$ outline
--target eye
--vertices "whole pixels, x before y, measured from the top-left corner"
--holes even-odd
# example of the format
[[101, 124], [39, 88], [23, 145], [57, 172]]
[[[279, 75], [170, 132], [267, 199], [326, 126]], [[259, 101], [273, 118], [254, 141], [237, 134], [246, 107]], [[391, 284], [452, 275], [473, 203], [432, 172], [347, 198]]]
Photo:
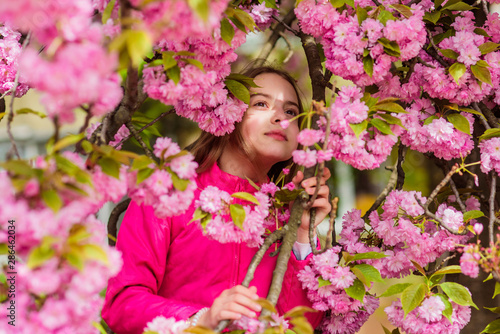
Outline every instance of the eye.
[[298, 115], [298, 111], [295, 109], [289, 109], [285, 110], [285, 113], [292, 116], [296, 116]]
[[261, 101], [256, 101], [258, 102], [254, 103], [254, 106], [259, 107], [263, 107], [261, 108], [267, 107], [267, 104], [265, 102]]

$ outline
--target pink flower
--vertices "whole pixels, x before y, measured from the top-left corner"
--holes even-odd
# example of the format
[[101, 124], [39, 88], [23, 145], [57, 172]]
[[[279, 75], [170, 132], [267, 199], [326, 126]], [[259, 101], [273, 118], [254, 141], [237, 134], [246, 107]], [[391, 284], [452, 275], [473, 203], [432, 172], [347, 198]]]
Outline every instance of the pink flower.
[[442, 317], [442, 313], [446, 307], [440, 297], [436, 296], [431, 296], [424, 300], [419, 308], [419, 312], [420, 316], [424, 318], [428, 323], [440, 320]]
[[291, 191], [293, 191], [296, 187], [294, 183], [292, 182], [290, 182], [288, 183], [283, 187]]
[[294, 162], [307, 168], [314, 166], [317, 162], [316, 150], [312, 150], [306, 149], [305, 151], [303, 150], [296, 150], [292, 153], [293, 159]]
[[167, 158], [180, 152], [181, 151], [177, 143], [173, 142], [171, 138], [166, 137], [162, 137], [164, 138], [158, 138], [154, 146], [154, 153], [158, 158], [163, 159], [167, 159]]
[[263, 184], [261, 187], [260, 191], [264, 193], [271, 194], [269, 195], [274, 196], [277, 190], [278, 192], [279, 188], [276, 184], [275, 184], [272, 182], [268, 182], [270, 183]]
[[311, 146], [317, 143], [321, 140], [323, 136], [323, 132], [319, 130], [305, 129], [299, 133], [297, 138], [299, 143], [307, 147], [307, 146]]
[[288, 127], [290, 123], [290, 121], [288, 120], [281, 120], [280, 122], [280, 126], [284, 129], [288, 128]]
[[484, 227], [483, 224], [479, 223], [475, 223], [477, 224], [474, 224], [473, 229], [476, 234], [477, 235], [481, 234], [483, 230]]
[[177, 176], [183, 179], [190, 179], [196, 177], [196, 169], [198, 165], [194, 160], [194, 156], [190, 154], [186, 154], [179, 157], [175, 158], [170, 162], [170, 166], [173, 172], [177, 173]]

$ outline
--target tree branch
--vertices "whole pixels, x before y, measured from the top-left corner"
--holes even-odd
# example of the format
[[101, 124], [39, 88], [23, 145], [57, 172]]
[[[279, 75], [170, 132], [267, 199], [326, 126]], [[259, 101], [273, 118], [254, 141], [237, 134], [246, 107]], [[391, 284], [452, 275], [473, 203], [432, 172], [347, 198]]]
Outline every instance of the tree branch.
[[482, 112], [482, 111], [477, 103], [478, 102], [473, 102], [472, 105], [473, 109], [480, 113], [484, 117], [479, 116], [479, 119], [483, 125], [486, 129], [491, 129], [491, 127], [488, 122], [488, 121]]
[[439, 62], [443, 67], [448, 68], [449, 64], [439, 55], [439, 50], [435, 44], [433, 40], [433, 36], [428, 28], [426, 28], [426, 29], [430, 44], [431, 44], [432, 48], [430, 49], [424, 46], [423, 50], [433, 58]]
[[126, 126], [129, 130], [135, 139], [138, 141], [145, 152], [145, 153], [150, 159], [155, 160], [155, 158], [153, 154], [149, 148], [147, 146], [137, 131], [133, 126], [131, 122], [130, 121], [126, 123]]
[[424, 209], [427, 208], [437, 195], [442, 188], [448, 183], [452, 176], [458, 169], [458, 165], [456, 164], [455, 164], [448, 173], [445, 177], [440, 183], [433, 191], [429, 197], [425, 205]]
[[466, 228], [461, 232], [454, 230], [445, 223], [429, 210], [427, 204], [424, 205], [418, 198], [419, 197], [415, 194], [414, 198], [415, 198], [417, 202], [424, 210], [426, 215], [430, 217], [437, 222], [444, 228], [451, 233], [457, 235], [464, 235], [468, 232]]
[[264, 46], [263, 46], [261, 51], [256, 62], [256, 66], [262, 66], [265, 60], [267, 59], [274, 48], [277, 42], [280, 38], [282, 33], [285, 29], [284, 24], [289, 25], [294, 21], [296, 17], [293, 9], [287, 13], [282, 21], [277, 24], [273, 30], [273, 32]]
[[[297, 36], [299, 36], [299, 32], [296, 30], [290, 27], [289, 24], [288, 24], [275, 15], [272, 15], [272, 18], [284, 26], [284, 28], [285, 28]], [[280, 34], [281, 36], [281, 33]]]
[[456, 200], [459, 205], [461, 209], [462, 213], [464, 213], [467, 211], [465, 206], [460, 197], [460, 195], [456, 186], [452, 178], [450, 178], [449, 183], [450, 181], [450, 186], [456, 198]]
[[[108, 235], [113, 236], [116, 240], [117, 234], [117, 224], [120, 216], [128, 207], [131, 201], [131, 199], [129, 198], [117, 204], [115, 208], [112, 211], [108, 220], [107, 228], [108, 232]], [[113, 246], [115, 246], [116, 243], [117, 242], [108, 236], [108, 245]]]
[[480, 102], [478, 105], [480, 110], [487, 120], [489, 124], [492, 128], [499, 128], [500, 126], [498, 120], [498, 119], [493, 113], [484, 103]]
[[404, 162], [408, 147], [401, 144], [400, 144], [398, 148], [398, 160], [396, 166], [397, 174], [397, 178], [396, 189], [400, 191], [403, 187], [405, 179], [405, 173], [402, 167], [402, 165]]
[[496, 219], [495, 214], [495, 206], [496, 184], [496, 176], [494, 172], [491, 172], [491, 184], [490, 191], [489, 204], [490, 208], [489, 209], [490, 213], [489, 218], [489, 238], [490, 244], [491, 246], [494, 242], [494, 223]]
[[300, 32], [299, 36], [301, 39], [302, 45], [305, 52], [308, 63], [309, 75], [311, 79], [313, 92], [312, 96], [312, 100], [320, 102], [321, 101], [325, 101], [325, 79], [323, 74], [322, 69], [321, 59], [318, 51], [316, 42], [314, 37]]

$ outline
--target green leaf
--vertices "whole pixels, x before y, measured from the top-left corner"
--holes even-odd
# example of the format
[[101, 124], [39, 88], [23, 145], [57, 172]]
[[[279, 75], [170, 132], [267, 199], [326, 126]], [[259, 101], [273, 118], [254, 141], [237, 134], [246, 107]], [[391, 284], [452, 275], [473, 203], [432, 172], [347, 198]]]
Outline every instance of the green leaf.
[[170, 68], [167, 70], [166, 71], [167, 76], [171, 79], [173, 80], [176, 85], [179, 83], [180, 79], [180, 70], [179, 66], [175, 66], [171, 68]]
[[500, 137], [500, 128], [490, 128], [492, 129], [488, 129], [479, 137], [479, 141], [490, 139], [496, 137]]
[[235, 32], [234, 28], [226, 17], [221, 22], [221, 38], [230, 46], [231, 46], [232, 40], [235, 34]]
[[41, 196], [45, 204], [51, 209], [55, 212], [58, 212], [61, 207], [62, 207], [63, 203], [58, 193], [53, 189], [43, 190]]
[[454, 4], [449, 5], [448, 3], [442, 7], [445, 9], [447, 9], [453, 11], [468, 11], [475, 8], [475, 7], [469, 5], [463, 2], [459, 2]]
[[331, 4], [334, 8], [339, 8], [345, 5], [345, 1], [343, 0], [329, 0]]
[[482, 60], [478, 60], [476, 63], [477, 66], [482, 67], [490, 67], [490, 66], [486, 61]]
[[354, 0], [345, 0], [345, 3], [350, 6], [350, 7], [355, 8], [355, 5]]
[[291, 318], [299, 316], [305, 316], [303, 315], [307, 312], [312, 313], [318, 312], [318, 311], [309, 307], [300, 305], [302, 306], [297, 306], [286, 312], [283, 316], [286, 318]]
[[245, 211], [242, 205], [238, 204], [232, 204], [229, 206], [230, 210], [230, 214], [234, 224], [242, 230], [243, 230], [243, 224], [246, 216]]
[[493, 279], [493, 276], [491, 272], [487, 277], [487, 278], [482, 281], [485, 282], [490, 280]]
[[378, 103], [370, 109], [376, 110], [380, 110], [389, 112], [394, 113], [407, 113], [407, 112], [402, 106], [397, 103], [391, 102], [386, 102], [380, 101], [382, 102]]
[[34, 176], [35, 172], [31, 167], [26, 161], [22, 160], [9, 160], [3, 163], [0, 163], [0, 167], [1, 167], [10, 172], [16, 175]]
[[376, 128], [383, 134], [388, 135], [394, 135], [394, 134], [390, 128], [390, 125], [386, 122], [382, 120], [377, 118], [373, 118], [369, 123], [373, 125]]
[[189, 5], [203, 21], [207, 22], [209, 17], [210, 12], [209, 1], [207, 0], [189, 0], [187, 1]]
[[367, 259], [379, 259], [387, 257], [388, 256], [384, 254], [379, 252], [367, 252], [363, 253], [358, 253], [354, 255], [352, 260], [350, 261], [355, 261]]
[[126, 34], [126, 45], [128, 53], [132, 62], [132, 65], [137, 68], [143, 61], [143, 57], [147, 54], [152, 50], [153, 42], [151, 37], [146, 31], [138, 30], [128, 30], [123, 33]]
[[69, 135], [61, 139], [57, 142], [54, 145], [52, 149], [54, 153], [62, 149], [75, 144], [77, 143], [84, 138], [85, 138], [85, 133], [80, 133], [82, 134], [73, 135]]
[[234, 96], [243, 102], [247, 104], [251, 103], [250, 102], [250, 94], [248, 88], [243, 84], [237, 81], [229, 79], [225, 79], [225, 85]]
[[476, 34], [484, 36], [488, 38], [492, 38], [491, 37], [484, 29], [480, 28], [476, 28], [475, 30], [474, 28], [474, 33], [476, 33]]
[[424, 300], [425, 296], [428, 291], [428, 287], [423, 283], [418, 283], [410, 286], [403, 291], [401, 298], [402, 307], [404, 311], [405, 316], [413, 310], [420, 305], [420, 303]]
[[255, 302], [259, 304], [263, 309], [267, 309], [269, 311], [273, 313], [277, 313], [277, 311], [273, 304], [266, 299], [262, 298], [260, 298], [255, 301]]
[[195, 66], [202, 71], [205, 72], [203, 64], [198, 60], [197, 59], [187, 58], [183, 58], [182, 60], [187, 63]]
[[82, 246], [83, 256], [84, 254], [85, 259], [92, 260], [94, 260], [103, 263], [103, 264], [108, 266], [109, 262], [107, 254], [102, 247], [99, 246], [94, 244], [86, 244]]
[[459, 265], [451, 265], [440, 269], [432, 274], [431, 277], [431, 278], [437, 275], [454, 274], [462, 273], [461, 268]]
[[500, 314], [500, 307], [491, 307], [493, 308], [487, 307], [483, 307], [486, 309], [494, 313]]
[[100, 334], [107, 334], [107, 333], [103, 326], [99, 323], [95, 321], [93, 321], [92, 324], [96, 329], [98, 329]]
[[395, 124], [401, 126], [399, 127], [405, 128], [402, 123], [401, 119], [400, 119], [389, 114], [382, 114], [381, 112], [378, 116], [384, 119], [387, 123], [391, 124]]
[[236, 192], [231, 195], [231, 197], [242, 199], [248, 201], [257, 205], [261, 205], [260, 204], [256, 197], [253, 195], [249, 193], [245, 192]]
[[240, 9], [234, 9], [234, 17], [238, 19], [241, 23], [251, 31], [253, 31], [256, 26], [256, 24], [254, 20], [250, 15], [250, 14]]
[[370, 265], [366, 264], [359, 264], [352, 267], [351, 270], [358, 278], [360, 281], [364, 283], [367, 287], [370, 286], [370, 282], [384, 282], [379, 271], [374, 267]]
[[140, 170], [139, 170], [137, 174], [137, 178], [136, 183], [137, 185], [141, 183], [149, 177], [154, 173], [154, 170], [150, 168], [145, 168]]
[[485, 328], [481, 333], [499, 333], [500, 331], [500, 319], [496, 319], [487, 325]]
[[55, 253], [53, 249], [51, 248], [39, 246], [40, 247], [33, 248], [28, 257], [27, 264], [28, 268], [33, 269], [34, 269], [42, 265], [47, 261], [54, 257]]
[[486, 42], [484, 43], [478, 47], [481, 52], [483, 55], [497, 50], [500, 48], [500, 44], [495, 43], [491, 42]]
[[383, 10], [380, 11], [378, 15], [377, 20], [385, 26], [387, 22], [387, 21], [392, 20], [396, 20], [396, 19], [393, 14], [389, 11], [383, 9]]
[[460, 106], [459, 111], [462, 111], [476, 115], [480, 117], [481, 117], [486, 120], [485, 116], [480, 112], [474, 109], [463, 107], [461, 107]]
[[102, 23], [104, 24], [108, 23], [107, 22], [111, 17], [112, 12], [115, 6], [115, 4], [116, 0], [111, 0], [107, 5], [103, 12], [102, 17]]
[[364, 8], [360, 6], [357, 6], [356, 8], [356, 12], [358, 20], [358, 23], [361, 27], [362, 22], [366, 19], [368, 18], [367, 10]]
[[318, 287], [320, 288], [324, 286], [327, 286], [333, 284], [328, 280], [326, 280], [321, 277], [318, 277]]
[[460, 114], [456, 113], [451, 113], [446, 115], [447, 120], [451, 123], [452, 123], [455, 128], [460, 131], [469, 135], [471, 135], [470, 130], [470, 124], [467, 118]]
[[372, 57], [368, 55], [363, 58], [363, 67], [365, 72], [372, 78], [373, 72], [374, 61]]
[[268, 8], [278, 9], [277, 5], [276, 4], [275, 0], [265, 0], [265, 6]]
[[204, 211], [199, 207], [197, 207], [193, 214], [193, 218], [190, 220], [188, 224], [192, 223], [193, 222], [201, 219], [207, 216], [208, 214], [208, 213]]
[[425, 277], [426, 277], [426, 274], [424, 268], [421, 267], [423, 266], [421, 266], [416, 262], [412, 260], [410, 260], [411, 262], [418, 271]]
[[356, 279], [351, 286], [345, 289], [345, 292], [352, 298], [358, 300], [362, 303], [366, 292], [364, 284], [358, 279]]
[[349, 123], [349, 125], [353, 131], [357, 138], [358, 137], [359, 139], [359, 135], [364, 131], [365, 131], [368, 125], [368, 123], [365, 119], [363, 122], [356, 124]]
[[452, 305], [449, 301], [449, 299], [444, 295], [439, 293], [435, 295], [437, 296], [441, 299], [445, 306], [445, 308], [442, 313], [450, 322], [451, 324], [452, 322], [452, 318], [451, 318], [453, 311]]
[[406, 18], [410, 18], [413, 14], [411, 8], [405, 5], [399, 4], [393, 4], [389, 6], [395, 9], [402, 15]]
[[458, 58], [459, 54], [453, 50], [449, 49], [440, 49], [440, 51], [445, 57], [450, 58], [456, 60]]
[[434, 115], [432, 115], [430, 116], [424, 120], [423, 126], [424, 125], [428, 125], [432, 123], [433, 121], [434, 120], [440, 118]]
[[247, 33], [245, 25], [240, 21], [236, 18], [232, 16], [229, 16], [229, 18], [238, 29], [246, 34]]
[[382, 325], [384, 332], [384, 334], [391, 334], [391, 331]]
[[465, 306], [472, 306], [477, 309], [479, 308], [474, 304], [471, 296], [469, 291], [463, 286], [457, 283], [451, 282], [445, 282], [440, 284], [440, 286], [446, 295], [454, 302], [460, 305]]
[[436, 24], [440, 18], [441, 16], [441, 12], [439, 9], [438, 11], [430, 12], [425, 12], [423, 19], [433, 23], [434, 24]]
[[388, 40], [389, 39], [384, 38], [380, 38], [378, 41], [384, 48], [384, 52], [389, 55], [397, 57], [401, 56], [400, 55], [400, 48], [397, 42]]
[[297, 334], [313, 334], [314, 330], [310, 323], [308, 322], [307, 318], [303, 316], [298, 316], [300, 317], [296, 317], [289, 320], [290, 323], [293, 324], [292, 330]]
[[25, 114], [33, 114], [38, 116], [41, 118], [46, 118], [47, 116], [45, 113], [33, 110], [29, 108], [20, 108], [22, 109], [18, 109], [15, 113], [16, 115]]
[[450, 66], [448, 70], [450, 74], [458, 85], [459, 84], [458, 82], [461, 77], [466, 73], [466, 67], [464, 64], [456, 62]]
[[281, 189], [275, 193], [275, 199], [276, 199], [283, 203], [287, 203], [296, 199], [298, 195], [303, 190], [297, 189], [291, 191], [287, 189]]
[[230, 75], [225, 78], [233, 80], [238, 81], [249, 87], [259, 88], [261, 86], [256, 85], [253, 78], [237, 73], [231, 73]]
[[494, 293], [492, 299], [496, 297], [496, 295], [500, 294], [500, 282], [496, 281], [498, 282], [495, 282], [495, 288]]
[[391, 286], [381, 295], [378, 297], [387, 297], [392, 296], [396, 294], [398, 294], [402, 292], [407, 288], [413, 284], [411, 283], [399, 283]]
[[479, 218], [485, 216], [483, 212], [479, 210], [472, 210], [465, 212], [463, 215], [464, 222], [468, 222], [473, 219]]
[[170, 172], [173, 184], [173, 185], [177, 190], [181, 191], [185, 191], [190, 182], [188, 179], [183, 179], [179, 178], [177, 174], [169, 169], [168, 171]]
[[119, 163], [115, 160], [111, 158], [106, 157], [102, 157], [104, 158], [99, 159], [97, 163], [102, 169], [104, 173], [117, 179], [119, 179], [120, 175], [120, 170], [121, 164]]
[[470, 68], [472, 72], [472, 73], [479, 81], [492, 85], [491, 78], [491, 74], [488, 68], [480, 66], [476, 64], [477, 65], [471, 65]]
[[[178, 64], [177, 60], [173, 58], [173, 52], [163, 52], [162, 55], [162, 63], [165, 71], [172, 68]], [[133, 119], [138, 119], [135, 117], [133, 117]], [[150, 122], [145, 122], [148, 123]]]

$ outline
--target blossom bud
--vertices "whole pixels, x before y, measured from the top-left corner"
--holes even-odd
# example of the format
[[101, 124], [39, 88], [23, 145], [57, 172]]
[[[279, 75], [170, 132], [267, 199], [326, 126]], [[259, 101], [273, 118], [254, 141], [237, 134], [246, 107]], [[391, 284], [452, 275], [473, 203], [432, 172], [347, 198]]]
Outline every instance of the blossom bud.
[[290, 124], [289, 120], [281, 120], [280, 122], [280, 126], [284, 129], [288, 128], [289, 124]]
[[476, 234], [477, 235], [481, 234], [481, 233], [483, 230], [483, 225], [480, 223], [476, 223], [475, 225], [474, 223], [473, 229]]

